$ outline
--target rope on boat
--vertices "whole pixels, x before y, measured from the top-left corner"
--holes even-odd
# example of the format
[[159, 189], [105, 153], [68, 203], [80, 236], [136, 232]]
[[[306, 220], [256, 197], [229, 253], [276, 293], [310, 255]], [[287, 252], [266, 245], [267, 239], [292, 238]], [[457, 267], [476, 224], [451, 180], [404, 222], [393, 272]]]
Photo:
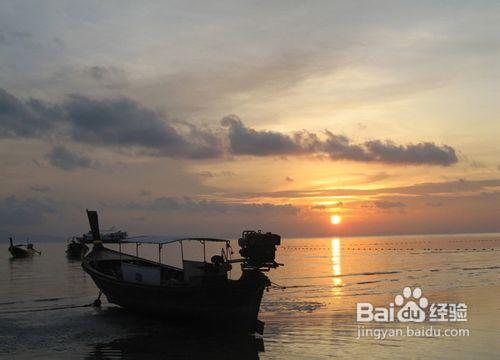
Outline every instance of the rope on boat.
[[21, 310], [7, 311], [0, 312], [0, 315], [5, 314], [10, 314], [25, 313], [36, 312], [49, 311], [60, 310], [77, 308], [92, 307], [100, 307], [102, 303], [100, 299], [102, 295], [102, 291], [99, 291], [99, 294], [96, 300], [95, 299], [92, 303], [81, 305], [68, 305], [50, 308], [34, 309]]
[[274, 284], [274, 288], [278, 288], [279, 289], [284, 290], [288, 287], [280, 285], [272, 281], [270, 281], [273, 286]]
[[0, 315], [7, 314], [27, 313], [32, 312], [52, 311], [56, 310], [60, 310], [77, 308], [90, 307], [95, 306], [93, 302], [88, 304], [80, 305], [69, 305], [50, 308], [34, 309], [23, 310], [5, 311], [0, 312]]

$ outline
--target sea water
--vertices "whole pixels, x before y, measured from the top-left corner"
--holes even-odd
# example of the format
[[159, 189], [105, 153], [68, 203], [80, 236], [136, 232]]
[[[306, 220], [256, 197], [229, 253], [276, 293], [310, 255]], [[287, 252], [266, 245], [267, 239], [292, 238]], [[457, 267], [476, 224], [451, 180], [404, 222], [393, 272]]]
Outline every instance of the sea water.
[[[274, 284], [264, 295], [259, 318], [266, 323], [264, 337], [230, 336], [230, 329], [199, 328], [195, 329], [173, 326], [158, 318], [135, 315], [103, 300], [102, 308], [80, 307], [93, 301], [99, 293], [91, 278], [81, 269], [80, 261], [65, 258], [65, 243], [40, 243], [35, 245], [43, 254], [27, 259], [11, 259], [5, 243], [0, 260], [0, 359], [117, 359], [170, 358], [265, 359], [394, 358], [499, 358], [500, 302], [500, 234], [477, 234], [472, 235], [407, 236], [347, 238], [284, 239], [277, 253], [277, 261], [286, 265], [267, 273]], [[358, 322], [357, 304], [368, 303], [379, 309], [398, 308], [395, 302], [398, 295], [407, 303], [426, 304], [427, 318], [421, 322]], [[176, 266], [180, 266], [178, 245], [172, 244], [159, 249], [154, 245], [123, 245], [121, 250]], [[466, 304], [466, 320], [441, 322], [429, 321], [430, 307], [434, 304]], [[183, 249], [186, 256], [198, 261], [202, 251], [201, 244], [195, 243]], [[220, 244], [212, 244], [207, 253], [220, 253]], [[239, 277], [238, 264], [231, 273], [232, 278]], [[403, 295], [406, 287], [413, 291], [408, 298]], [[455, 331], [445, 336], [436, 331]], [[237, 244], [233, 242], [234, 253], [237, 257]]]

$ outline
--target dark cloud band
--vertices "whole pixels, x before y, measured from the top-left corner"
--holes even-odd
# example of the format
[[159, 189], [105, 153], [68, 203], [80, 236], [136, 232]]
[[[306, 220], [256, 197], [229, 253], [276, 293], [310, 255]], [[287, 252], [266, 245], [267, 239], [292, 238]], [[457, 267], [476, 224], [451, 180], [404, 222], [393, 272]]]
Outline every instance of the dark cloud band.
[[244, 155], [260, 157], [271, 156], [299, 156], [304, 155], [327, 156], [332, 160], [347, 160], [361, 162], [378, 162], [391, 164], [428, 165], [448, 166], [458, 162], [455, 150], [447, 145], [440, 146], [430, 142], [422, 142], [414, 144], [398, 145], [391, 141], [372, 140], [356, 144], [344, 135], [337, 135], [327, 130], [322, 134], [311, 133], [306, 131], [296, 132], [291, 135], [272, 131], [257, 130], [247, 127], [237, 116], [231, 115], [222, 119], [220, 128], [215, 130], [194, 125], [186, 122], [170, 121], [157, 111], [145, 107], [128, 98], [96, 100], [83, 96], [73, 95], [60, 104], [50, 104], [36, 99], [22, 100], [0, 88], [0, 138], [25, 138], [42, 137], [57, 131], [70, 136], [73, 141], [105, 147], [137, 147], [145, 150], [148, 154], [176, 158], [199, 159], [210, 159]]
[[94, 163], [90, 157], [84, 154], [80, 154], [72, 151], [68, 149], [62, 145], [58, 145], [53, 147], [52, 151], [47, 154], [46, 153], [46, 157], [52, 165], [63, 170], [70, 171], [74, 170], [78, 168], [88, 168], [92, 167]]
[[375, 140], [369, 141], [359, 144], [352, 144], [348, 137], [340, 135], [336, 135], [329, 131], [325, 131], [323, 139], [316, 134], [303, 131], [290, 136], [276, 132], [260, 131], [245, 127], [241, 120], [235, 116], [224, 117], [221, 124], [228, 128], [228, 136], [230, 147], [230, 152], [235, 155], [274, 156], [309, 154], [326, 154], [333, 160], [347, 160], [363, 162], [377, 162], [397, 164], [426, 164], [448, 166], [458, 161], [455, 151], [452, 147], [446, 145], [440, 146], [430, 142], [404, 145], [397, 145], [389, 140], [385, 141]]

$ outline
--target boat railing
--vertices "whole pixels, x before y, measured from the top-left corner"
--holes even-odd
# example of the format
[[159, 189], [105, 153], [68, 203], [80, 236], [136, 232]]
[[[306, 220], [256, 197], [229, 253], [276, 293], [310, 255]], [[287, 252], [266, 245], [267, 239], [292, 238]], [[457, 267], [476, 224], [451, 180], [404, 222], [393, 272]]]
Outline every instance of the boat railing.
[[147, 236], [135, 236], [129, 238], [121, 239], [111, 243], [118, 244], [118, 251], [122, 253], [122, 244], [135, 244], [135, 248], [136, 252], [135, 256], [139, 258], [139, 247], [146, 244], [158, 246], [158, 263], [162, 265], [162, 251], [164, 246], [169, 244], [178, 243], [180, 244], [181, 260], [183, 264], [185, 259], [184, 254], [184, 242], [193, 241], [199, 242], [203, 247], [203, 262], [207, 264], [207, 253], [206, 244], [212, 242], [225, 243], [225, 248], [221, 249], [221, 256], [225, 262], [237, 262], [240, 260], [232, 260], [231, 257], [233, 253], [230, 240], [226, 239], [203, 237], [190, 237], [171, 239], [167, 239], [163, 241], [151, 240], [146, 240]]

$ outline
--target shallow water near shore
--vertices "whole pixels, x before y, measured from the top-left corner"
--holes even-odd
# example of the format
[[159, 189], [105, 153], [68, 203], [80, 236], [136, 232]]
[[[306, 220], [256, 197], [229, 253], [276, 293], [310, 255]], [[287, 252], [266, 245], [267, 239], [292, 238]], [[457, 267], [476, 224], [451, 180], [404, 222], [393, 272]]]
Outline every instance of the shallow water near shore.
[[[285, 266], [270, 272], [269, 276], [274, 283], [285, 286], [285, 291], [275, 286], [265, 293], [259, 318], [267, 324], [263, 338], [232, 336], [230, 330], [211, 327], [194, 329], [172, 325], [158, 319], [133, 314], [103, 300], [102, 308], [75, 307], [91, 303], [99, 292], [90, 277], [83, 272], [79, 261], [65, 258], [65, 243], [42, 243], [35, 245], [43, 254], [30, 259], [10, 259], [6, 243], [0, 259], [0, 358], [51, 359], [215, 358], [272, 359], [351, 357], [356, 358], [415, 358], [431, 356], [435, 358], [498, 358], [500, 354], [498, 339], [500, 315], [500, 234], [465, 235], [303, 239], [284, 239], [276, 257]], [[426, 337], [397, 336], [378, 339], [374, 336], [359, 337], [360, 323], [356, 322], [356, 302], [369, 302], [376, 306], [387, 306], [406, 287], [419, 287], [429, 302], [465, 303], [468, 307], [467, 321], [443, 324], [452, 329], [468, 329], [470, 336]], [[170, 248], [162, 252], [162, 261], [177, 266], [177, 248]], [[157, 248], [142, 245], [139, 255], [158, 260]], [[401, 326], [396, 323], [383, 323], [376, 326], [387, 329]], [[136, 249], [132, 244], [121, 249], [134, 255]], [[434, 324], [427, 322], [412, 325], [413, 329]], [[239, 275], [236, 268], [231, 274], [234, 279]]]

